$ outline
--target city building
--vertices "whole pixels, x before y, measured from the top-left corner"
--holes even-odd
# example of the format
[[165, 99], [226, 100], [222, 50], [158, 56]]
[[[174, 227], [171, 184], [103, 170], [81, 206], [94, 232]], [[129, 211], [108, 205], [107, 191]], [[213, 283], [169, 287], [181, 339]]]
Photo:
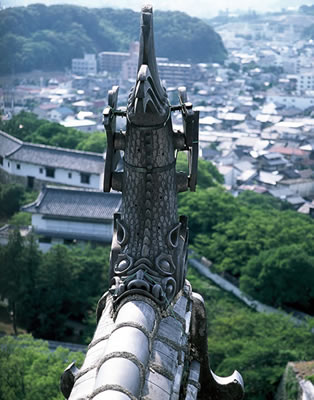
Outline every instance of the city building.
[[298, 75], [297, 76], [297, 90], [299, 93], [311, 90], [312, 92], [314, 89], [314, 72], [312, 71], [313, 72], [301, 73]]
[[91, 74], [96, 74], [97, 72], [97, 64], [96, 55], [94, 54], [86, 54], [85, 53], [84, 58], [78, 58], [72, 59], [72, 74], [83, 76], [85, 76]]
[[130, 57], [130, 53], [128, 52], [117, 52], [105, 51], [98, 54], [98, 68], [100, 72], [104, 71], [113, 72], [117, 73], [121, 71], [123, 62], [125, 62]]
[[32, 213], [32, 226], [34, 233], [39, 236], [39, 245], [42, 251], [47, 251], [52, 245], [59, 244], [81, 244], [89, 242], [98, 243], [108, 243], [112, 241], [113, 227], [113, 214], [119, 210], [121, 199], [121, 194], [117, 193], [104, 193], [96, 190], [47, 186], [42, 189], [37, 199], [31, 204], [22, 207], [22, 211]]
[[284, 94], [286, 93], [280, 94], [272, 93], [270, 92], [267, 96], [267, 102], [274, 103], [281, 105], [285, 105], [287, 107], [295, 107], [299, 109], [304, 110], [310, 107], [314, 107], [314, 95], [297, 95]]
[[181, 86], [191, 87], [195, 81], [197, 81], [199, 77], [199, 70], [196, 65], [184, 63], [162, 62], [158, 62], [158, 67], [160, 79], [165, 82], [166, 87]]

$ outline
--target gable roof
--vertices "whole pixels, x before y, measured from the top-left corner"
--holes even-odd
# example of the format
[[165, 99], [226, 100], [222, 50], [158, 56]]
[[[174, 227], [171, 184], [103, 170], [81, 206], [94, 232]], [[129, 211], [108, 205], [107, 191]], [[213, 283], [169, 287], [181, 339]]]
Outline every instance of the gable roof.
[[113, 214], [119, 209], [121, 201], [121, 193], [104, 193], [96, 190], [51, 186], [46, 186], [41, 192], [35, 202], [22, 207], [23, 211], [54, 217], [65, 218], [76, 218], [103, 221], [113, 219]]
[[19, 148], [23, 143], [22, 141], [2, 131], [0, 131], [0, 156], [5, 157], [7, 154], [11, 153]]
[[44, 145], [28, 143], [23, 143], [6, 156], [12, 160], [50, 167], [61, 168], [83, 172], [101, 174], [104, 169], [104, 155], [100, 153], [96, 153], [67, 149]]
[[52, 146], [24, 142], [0, 130], [0, 156], [5, 157], [11, 160], [29, 163], [49, 167], [62, 168], [70, 170], [74, 170], [80, 172], [99, 174], [103, 173], [105, 159], [104, 154], [56, 147]]

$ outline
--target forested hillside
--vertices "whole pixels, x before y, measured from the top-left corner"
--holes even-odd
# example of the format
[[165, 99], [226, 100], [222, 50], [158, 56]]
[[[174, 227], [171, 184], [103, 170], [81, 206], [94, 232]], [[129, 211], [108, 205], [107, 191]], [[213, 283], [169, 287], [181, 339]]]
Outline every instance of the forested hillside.
[[[102, 51], [127, 51], [130, 42], [139, 39], [140, 14], [130, 10], [114, 10], [109, 8], [93, 9], [69, 5], [59, 5], [47, 6], [40, 4], [34, 4], [27, 7], [20, 7], [8, 8], [0, 11], [0, 74], [6, 74], [14, 72], [26, 72], [35, 69], [48, 70], [61, 70], [71, 66], [71, 58], [82, 57], [84, 52], [95, 53]], [[160, 12], [156, 11], [154, 15], [155, 23], [156, 50], [158, 56], [167, 57], [171, 60], [201, 62], [222, 62], [226, 55], [226, 51], [219, 35], [209, 26], [204, 22], [180, 12]]]

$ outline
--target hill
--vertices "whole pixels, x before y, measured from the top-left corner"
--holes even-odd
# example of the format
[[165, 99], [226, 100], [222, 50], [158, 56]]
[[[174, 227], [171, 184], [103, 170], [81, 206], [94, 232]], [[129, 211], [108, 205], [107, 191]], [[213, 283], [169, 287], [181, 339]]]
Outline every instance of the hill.
[[[70, 66], [72, 58], [83, 56], [84, 52], [95, 53], [102, 51], [127, 51], [130, 41], [139, 40], [139, 14], [131, 10], [116, 10], [108, 8], [92, 9], [70, 5], [54, 5], [48, 7], [42, 4], [34, 4], [27, 7], [20, 7], [8, 8], [0, 11], [0, 54], [5, 55], [0, 61], [0, 74], [6, 74], [14, 72], [27, 72], [37, 68], [45, 71], [54, 70], [60, 70]], [[181, 12], [160, 12], [156, 11], [155, 16], [156, 51], [158, 56], [182, 62], [222, 62], [226, 56], [226, 51], [219, 35], [206, 23], [197, 18], [193, 18]]]

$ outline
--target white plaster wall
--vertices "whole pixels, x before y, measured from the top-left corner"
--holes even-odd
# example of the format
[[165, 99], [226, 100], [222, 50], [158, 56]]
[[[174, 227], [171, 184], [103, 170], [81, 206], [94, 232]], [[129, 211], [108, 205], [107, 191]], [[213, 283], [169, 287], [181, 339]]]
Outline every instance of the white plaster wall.
[[103, 238], [104, 240], [111, 241], [113, 233], [113, 223], [101, 223], [83, 222], [62, 220], [52, 219], [47, 219], [43, 218], [41, 214], [32, 214], [32, 224], [36, 230], [59, 233], [59, 235], [66, 234], [82, 234], [93, 237], [96, 235]]
[[12, 162], [9, 160], [5, 158], [3, 158], [3, 165], [0, 164], [0, 168], [4, 170], [9, 173], [12, 173]]
[[[88, 184], [81, 183], [81, 176], [78, 171], [62, 169], [63, 168], [55, 168], [55, 176], [54, 178], [46, 176], [46, 170], [44, 166], [33, 164], [8, 160], [4, 160], [4, 166], [7, 172], [15, 175], [22, 176], [29, 176], [42, 180], [53, 183], [59, 183], [87, 188], [100, 189], [102, 185], [101, 175], [95, 174], [90, 174], [90, 183]], [[20, 169], [17, 169], [17, 164], [20, 164]], [[70, 173], [73, 175], [70, 179], [68, 175]], [[44, 171], [40, 174], [40, 168]], [[8, 162], [10, 162], [10, 167], [8, 167]]]

